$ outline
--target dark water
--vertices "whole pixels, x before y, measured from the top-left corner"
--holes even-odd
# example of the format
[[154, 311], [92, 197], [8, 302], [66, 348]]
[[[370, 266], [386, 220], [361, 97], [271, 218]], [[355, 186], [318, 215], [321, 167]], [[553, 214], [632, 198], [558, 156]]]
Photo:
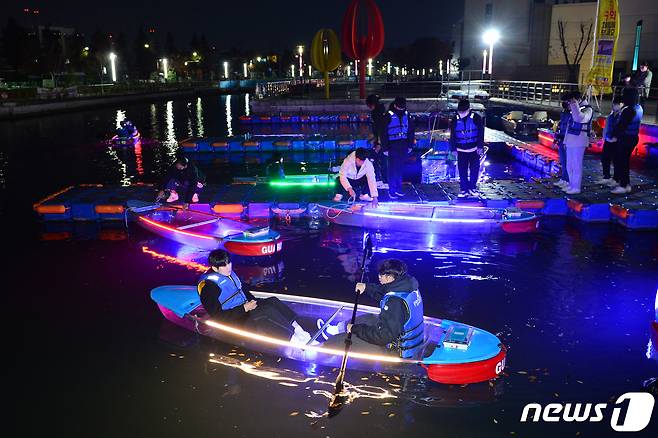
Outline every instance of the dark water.
[[[195, 280], [207, 254], [162, 240], [131, 226], [130, 233], [77, 223], [74, 240], [44, 241], [43, 229], [28, 212], [32, 201], [61, 187], [78, 182], [118, 182], [124, 175], [121, 165], [108, 166], [115, 158], [90, 138], [114, 128], [117, 108], [20, 121], [1, 125], [5, 274], [8, 278], [5, 334], [13, 419], [25, 437], [62, 432], [70, 436], [296, 436], [339, 437], [367, 433], [383, 436], [612, 436], [609, 411], [602, 423], [519, 423], [523, 405], [532, 402], [612, 403], [622, 393], [641, 390], [643, 381], [658, 374], [657, 360], [648, 358], [650, 337], [658, 279], [658, 233], [628, 232], [609, 224], [587, 225], [565, 218], [543, 218], [539, 234], [531, 236], [436, 236], [376, 233], [373, 264], [386, 257], [401, 257], [420, 282], [427, 314], [466, 322], [498, 334], [509, 348], [506, 375], [494, 382], [461, 387], [436, 384], [423, 379], [349, 371], [346, 378], [357, 396], [336, 419], [322, 418], [336, 372], [239, 349], [183, 332], [166, 323], [148, 296], [150, 289], [161, 284], [189, 284]], [[306, 223], [274, 224], [286, 238], [283, 258], [262, 262], [237, 259], [235, 268], [244, 280], [269, 290], [350, 301], [358, 267], [361, 231], [337, 227], [310, 229]], [[144, 177], [137, 175], [137, 165], [126, 158], [126, 177], [152, 179], [169, 156], [168, 145], [200, 129], [194, 100], [165, 103], [144, 104], [122, 108], [147, 136], [165, 141], [142, 159]], [[202, 101], [204, 135], [227, 134], [225, 101], [218, 97]], [[653, 421], [641, 436], [655, 436], [658, 426], [655, 412]], [[233, 118], [244, 109], [244, 99], [235, 97]], [[177, 120], [169, 131], [168, 112]]]

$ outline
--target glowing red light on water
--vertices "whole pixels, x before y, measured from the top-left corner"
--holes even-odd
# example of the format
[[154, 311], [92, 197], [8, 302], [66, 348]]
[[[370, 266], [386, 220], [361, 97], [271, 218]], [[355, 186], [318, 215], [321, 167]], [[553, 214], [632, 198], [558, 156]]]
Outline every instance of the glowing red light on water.
[[155, 258], [160, 259], [165, 261], [183, 266], [196, 271], [203, 272], [208, 271], [209, 267], [202, 264], [190, 261], [185, 260], [156, 252], [152, 250], [145, 246], [142, 247], [142, 252], [149, 255], [153, 256]]

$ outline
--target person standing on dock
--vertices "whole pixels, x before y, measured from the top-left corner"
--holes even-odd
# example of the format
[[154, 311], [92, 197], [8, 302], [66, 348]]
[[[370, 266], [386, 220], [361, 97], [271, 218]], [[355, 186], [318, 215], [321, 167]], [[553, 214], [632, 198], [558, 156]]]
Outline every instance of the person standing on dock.
[[386, 132], [386, 111], [385, 107], [380, 101], [380, 95], [372, 94], [366, 97], [366, 104], [370, 112], [372, 135], [372, 153], [371, 157], [374, 165], [378, 188], [387, 188], [387, 158], [388, 152], [382, 148], [382, 139]]
[[350, 198], [356, 199], [358, 195], [360, 201], [372, 201], [373, 207], [378, 207], [378, 192], [376, 184], [375, 170], [373, 164], [368, 158], [368, 153], [366, 149], [362, 148], [357, 148], [354, 152], [350, 153], [343, 161], [340, 167], [338, 180], [342, 189], [341, 193], [337, 193], [333, 198], [334, 202], [341, 202], [346, 195]]
[[639, 70], [632, 76], [631, 80], [631, 84], [638, 89], [639, 93], [640, 100], [640, 104], [644, 104], [644, 103], [649, 96], [650, 88], [652, 80], [652, 72], [647, 61], [643, 61], [640, 65]]
[[626, 194], [631, 192], [630, 177], [630, 157], [639, 140], [639, 134], [643, 113], [643, 108], [638, 102], [638, 93], [636, 89], [626, 89], [623, 97], [624, 107], [620, 113], [618, 121], [614, 129], [610, 135], [610, 142], [616, 143], [616, 150], [614, 162], [615, 170], [615, 175], [618, 186], [610, 191], [614, 194]]
[[579, 194], [581, 190], [584, 153], [590, 141], [590, 137], [593, 114], [593, 109], [579, 91], [574, 91], [571, 95], [569, 102], [569, 108], [571, 115], [571, 121], [567, 129], [565, 137], [565, 146], [567, 158], [567, 170], [569, 178], [569, 186], [565, 192], [570, 195]]
[[567, 159], [564, 141], [568, 127], [571, 122], [571, 114], [569, 110], [569, 105], [570, 93], [566, 92], [561, 95], [561, 105], [563, 109], [561, 113], [557, 128], [554, 137], [554, 143], [557, 147], [561, 169], [560, 178], [554, 185], [564, 190], [567, 190], [569, 185], [569, 178], [567, 170]]
[[383, 137], [383, 149], [388, 151], [388, 170], [389, 198], [393, 200], [405, 195], [402, 191], [402, 175], [409, 151], [413, 148], [413, 144], [415, 137], [414, 127], [410, 116], [406, 109], [406, 98], [397, 96], [394, 100], [388, 113], [385, 120], [386, 124], [386, 133]]
[[458, 167], [460, 179], [460, 189], [459, 198], [473, 197], [477, 196], [477, 183], [479, 175], [480, 161], [484, 146], [484, 123], [481, 116], [471, 111], [470, 107], [470, 103], [468, 99], [461, 99], [458, 104], [456, 115], [451, 122], [450, 131], [450, 144], [451, 150], [457, 151], [458, 159]]
[[617, 166], [615, 166], [615, 178], [611, 178], [610, 170], [611, 164], [616, 154], [617, 142], [612, 142], [608, 141], [612, 138], [612, 134], [618, 121], [620, 114], [623, 108], [623, 100], [619, 95], [613, 99], [611, 113], [607, 116], [605, 127], [602, 136], [604, 141], [602, 154], [601, 157], [603, 176], [594, 183], [606, 185], [611, 187], [615, 187], [619, 178]]

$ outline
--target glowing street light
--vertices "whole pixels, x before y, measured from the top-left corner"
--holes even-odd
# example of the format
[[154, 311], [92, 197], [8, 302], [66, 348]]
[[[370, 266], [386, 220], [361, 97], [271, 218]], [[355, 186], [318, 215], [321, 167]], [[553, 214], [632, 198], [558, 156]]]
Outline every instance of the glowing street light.
[[144, 48], [148, 49], [149, 47], [150, 49], [150, 44], [146, 43], [144, 44]]
[[443, 75], [443, 60], [439, 60], [439, 71], [440, 75]]
[[117, 56], [115, 53], [111, 52], [109, 55], [109, 57], [111, 65], [111, 74], [112, 82], [116, 82], [117, 79], [116, 74], [116, 60]]
[[294, 80], [295, 74], [295, 66], [293, 63], [291, 66], [291, 76]]
[[348, 63], [347, 68], [347, 75], [348, 77], [351, 76], [351, 63]]
[[389, 76], [391, 72], [391, 63], [390, 60], [387, 64], [386, 71]]
[[193, 57], [197, 57], [198, 55], [199, 54], [195, 51], [193, 51], [192, 55]]
[[369, 58], [368, 61], [368, 66], [367, 64], [368, 72], [368, 76], [372, 76], [372, 66], [373, 68], [372, 60], [373, 62], [372, 58]]
[[487, 71], [487, 53], [488, 53], [486, 49], [484, 49], [483, 52], [483, 61], [482, 70], [482, 74], [485, 74]]
[[248, 73], [247, 63], [245, 63], [247, 62], [243, 63], [243, 75], [246, 80]]
[[229, 62], [225, 61], [223, 62], [224, 74], [225, 79], [228, 79], [228, 63]]
[[302, 45], [297, 46], [297, 47], [299, 59], [299, 76], [302, 77], [303, 75], [303, 56], [304, 46]]
[[162, 61], [162, 66], [164, 79], [167, 80], [168, 76], [168, 60], [167, 58], [163, 58]]
[[500, 33], [495, 29], [488, 29], [483, 35], [483, 39], [485, 43], [489, 45], [489, 61], [488, 72], [490, 76], [492, 73], [492, 67], [493, 47], [496, 42], [500, 39]]

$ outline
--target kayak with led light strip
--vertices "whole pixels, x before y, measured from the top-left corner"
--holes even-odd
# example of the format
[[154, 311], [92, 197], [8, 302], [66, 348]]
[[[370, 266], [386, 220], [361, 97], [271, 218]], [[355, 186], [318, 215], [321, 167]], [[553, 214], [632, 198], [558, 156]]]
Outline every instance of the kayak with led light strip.
[[141, 136], [140, 132], [136, 130], [129, 136], [124, 136], [114, 135], [109, 141], [114, 145], [129, 146], [133, 145], [140, 140]]
[[164, 207], [142, 212], [137, 214], [137, 220], [140, 226], [163, 237], [170, 239], [182, 244], [209, 250], [223, 248], [233, 254], [244, 256], [272, 256], [282, 251], [282, 240], [279, 233], [267, 227], [255, 227], [251, 224], [226, 218], [212, 214], [188, 209]]
[[429, 203], [423, 204], [390, 202], [392, 203], [379, 203], [378, 207], [374, 208], [369, 204], [358, 203], [350, 205], [343, 203], [318, 204], [318, 208], [330, 222], [341, 225], [380, 230], [391, 230], [424, 233], [448, 233], [452, 234], [477, 233], [489, 233], [499, 231], [510, 233], [525, 233], [537, 231], [539, 218], [535, 214], [515, 208], [491, 208], [476, 206], [464, 206], [448, 204]]
[[[382, 354], [373, 354], [360, 351], [354, 344], [349, 353], [348, 367], [361, 370], [427, 374], [429, 378], [440, 383], [453, 384], [475, 383], [492, 379], [500, 375], [505, 366], [506, 349], [496, 336], [484, 330], [460, 323], [431, 317], [424, 317], [425, 336], [422, 354], [417, 358], [401, 359], [396, 350], [382, 350]], [[233, 345], [240, 345], [251, 350], [281, 357], [333, 367], [339, 366], [345, 350], [313, 345], [301, 345], [245, 329], [220, 323], [209, 318], [202, 306], [195, 286], [162, 286], [151, 290], [151, 297], [157, 304], [166, 319], [182, 327]], [[298, 321], [303, 325], [314, 326], [317, 319], [339, 321], [350, 320], [353, 303], [308, 297], [252, 291], [256, 298], [276, 297], [290, 307], [298, 316]], [[379, 314], [380, 308], [359, 305], [357, 315]], [[468, 335], [458, 340], [455, 334], [460, 332]], [[318, 335], [317, 340], [323, 342], [324, 338]]]

